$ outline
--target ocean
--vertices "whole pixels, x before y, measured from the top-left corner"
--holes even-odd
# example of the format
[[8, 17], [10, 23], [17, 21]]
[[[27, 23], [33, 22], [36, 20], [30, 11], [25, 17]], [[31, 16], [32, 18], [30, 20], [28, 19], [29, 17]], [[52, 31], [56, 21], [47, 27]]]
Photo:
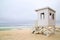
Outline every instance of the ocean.
[[[35, 24], [24, 24], [20, 25], [0, 25], [0, 30], [6, 30], [17, 29], [22, 29], [29, 28], [33, 29], [34, 25]], [[56, 22], [56, 25], [54, 26], [60, 26], [60, 22]]]

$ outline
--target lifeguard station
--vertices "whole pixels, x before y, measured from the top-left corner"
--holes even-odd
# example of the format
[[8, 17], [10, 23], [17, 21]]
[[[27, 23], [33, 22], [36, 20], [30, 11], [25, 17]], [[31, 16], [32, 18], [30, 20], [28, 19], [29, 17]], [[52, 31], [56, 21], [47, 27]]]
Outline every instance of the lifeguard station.
[[32, 33], [38, 33], [43, 34], [49, 36], [50, 34], [54, 34], [55, 32], [55, 11], [52, 9], [48, 7], [44, 8], [43, 8], [35, 10], [37, 14], [37, 18], [38, 16], [37, 21], [37, 26], [34, 26], [34, 29]]

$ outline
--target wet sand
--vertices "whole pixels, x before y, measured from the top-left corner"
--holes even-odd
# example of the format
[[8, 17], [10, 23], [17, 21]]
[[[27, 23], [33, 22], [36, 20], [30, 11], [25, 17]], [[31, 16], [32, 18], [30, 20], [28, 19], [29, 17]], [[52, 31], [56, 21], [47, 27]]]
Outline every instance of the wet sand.
[[32, 30], [30, 29], [14, 29], [16, 30], [12, 30], [0, 31], [0, 40], [60, 40], [60, 32], [56, 32], [55, 34], [48, 37], [44, 35], [38, 34], [32, 34]]

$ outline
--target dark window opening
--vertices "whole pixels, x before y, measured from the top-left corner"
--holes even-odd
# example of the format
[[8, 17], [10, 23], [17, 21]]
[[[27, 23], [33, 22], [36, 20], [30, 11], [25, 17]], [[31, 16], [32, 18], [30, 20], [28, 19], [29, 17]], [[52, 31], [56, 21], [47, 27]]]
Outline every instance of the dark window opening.
[[53, 20], [54, 18], [54, 13], [52, 16]]
[[50, 15], [51, 17], [51, 12]]
[[44, 13], [40, 13], [43, 15], [44, 15]]
[[41, 19], [44, 19], [44, 13], [41, 13]]

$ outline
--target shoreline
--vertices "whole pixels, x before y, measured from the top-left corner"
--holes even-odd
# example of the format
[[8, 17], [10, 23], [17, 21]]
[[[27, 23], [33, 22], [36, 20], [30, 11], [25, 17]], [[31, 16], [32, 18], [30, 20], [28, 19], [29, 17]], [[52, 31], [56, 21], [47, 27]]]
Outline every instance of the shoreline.
[[[32, 26], [22, 26], [24, 27], [20, 26], [16, 26], [18, 27], [0, 27], [0, 31], [11, 30], [19, 29], [20, 30], [27, 29], [31, 29], [32, 31], [34, 27]], [[55, 25], [56, 29], [60, 29], [60, 26], [56, 26]]]

